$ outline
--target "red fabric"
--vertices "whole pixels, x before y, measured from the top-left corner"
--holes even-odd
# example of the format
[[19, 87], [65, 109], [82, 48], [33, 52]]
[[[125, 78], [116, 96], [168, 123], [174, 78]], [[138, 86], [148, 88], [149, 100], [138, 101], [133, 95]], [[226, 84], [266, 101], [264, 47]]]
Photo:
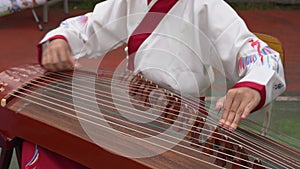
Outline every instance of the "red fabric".
[[[41, 147], [37, 146], [38, 151], [36, 151], [36, 145], [28, 142], [24, 141], [22, 146], [22, 164], [21, 169], [87, 169], [87, 168], [71, 160], [52, 152], [45, 149]], [[27, 166], [27, 167], [24, 166], [28, 165]]]
[[[42, 45], [45, 43], [42, 43], [37, 45], [38, 51], [38, 62], [43, 68], [42, 61], [42, 51], [43, 53], [42, 49]], [[62, 39], [66, 41], [67, 41], [67, 38], [65, 36], [61, 35], [56, 35], [48, 39], [48, 41], [51, 41], [55, 39]]]
[[160, 22], [165, 15], [174, 6], [178, 0], [159, 0], [154, 4], [145, 16], [141, 22], [129, 38], [128, 45], [128, 52], [129, 56], [128, 67], [129, 71], [134, 69], [134, 59], [135, 53], [143, 42], [148, 38]]
[[151, 2], [151, 0], [147, 0], [148, 6]]
[[265, 86], [254, 82], [250, 82], [246, 81], [245, 82], [241, 82], [234, 85], [233, 88], [246, 87], [248, 87], [256, 90], [260, 93], [261, 99], [260, 103], [258, 105], [253, 111], [254, 111], [258, 110], [264, 106], [266, 98], [266, 91]]

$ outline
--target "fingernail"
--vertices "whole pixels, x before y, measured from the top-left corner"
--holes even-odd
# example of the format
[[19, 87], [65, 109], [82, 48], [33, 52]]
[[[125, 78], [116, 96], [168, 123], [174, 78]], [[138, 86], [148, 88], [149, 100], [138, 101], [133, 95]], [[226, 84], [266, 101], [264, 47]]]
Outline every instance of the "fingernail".
[[81, 64], [80, 64], [76, 62], [74, 65], [75, 68], [81, 68]]
[[100, 77], [104, 76], [104, 75], [101, 71], [99, 74], [98, 72], [98, 77]]
[[223, 128], [228, 129], [229, 129], [229, 126], [225, 124], [223, 124]]
[[235, 128], [232, 127], [228, 127], [228, 130], [233, 132], [234, 130], [235, 132]]
[[219, 121], [218, 126], [223, 127], [224, 127], [224, 124], [220, 122]]

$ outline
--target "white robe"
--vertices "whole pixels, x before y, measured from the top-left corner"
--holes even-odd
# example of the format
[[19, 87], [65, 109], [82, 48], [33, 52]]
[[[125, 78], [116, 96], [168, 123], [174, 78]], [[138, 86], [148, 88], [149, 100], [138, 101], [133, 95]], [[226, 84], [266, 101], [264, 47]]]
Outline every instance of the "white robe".
[[[265, 43], [257, 39], [257, 37], [248, 30], [244, 22], [229, 5], [222, 0], [179, 0], [162, 20], [151, 35], [139, 48], [136, 54], [134, 62], [135, 67], [134, 72], [142, 72], [146, 78], [151, 80], [161, 85], [170, 87], [178, 91], [198, 96], [202, 94], [209, 86], [214, 79], [211, 73], [213, 68], [218, 70], [234, 83], [253, 88], [259, 90], [263, 99], [263, 105], [270, 103], [274, 98], [284, 92], [286, 84], [285, 84], [283, 67], [278, 53], [269, 48]], [[69, 43], [74, 57], [76, 58], [87, 57], [97, 57], [101, 56], [110, 50], [119, 46], [127, 41], [146, 13], [156, 1], [152, 0], [152, 3], [148, 4], [146, 0], [108, 0], [98, 4], [95, 8], [94, 11], [85, 15], [68, 19], [61, 24], [58, 28], [48, 33], [40, 43], [43, 44], [50, 38], [60, 35], [65, 37]], [[256, 86], [264, 86], [264, 90]]]

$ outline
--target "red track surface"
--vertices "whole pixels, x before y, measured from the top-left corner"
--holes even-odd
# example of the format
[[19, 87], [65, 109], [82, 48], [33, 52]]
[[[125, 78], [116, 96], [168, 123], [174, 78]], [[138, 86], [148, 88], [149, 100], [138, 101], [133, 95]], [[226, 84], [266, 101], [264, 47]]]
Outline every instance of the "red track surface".
[[[299, 88], [300, 80], [300, 45], [300, 11], [239, 11], [240, 16], [245, 20], [250, 30], [256, 32], [265, 33], [276, 37], [281, 40], [284, 46], [286, 58], [285, 63], [286, 70], [285, 68], [287, 83], [287, 91], [289, 94], [298, 95], [300, 94], [300, 86]], [[26, 63], [37, 63], [37, 54], [36, 45], [47, 31], [39, 31], [30, 10], [26, 10], [15, 14], [0, 17], [0, 71], [12, 66], [15, 66]], [[50, 9], [49, 19], [49, 23], [42, 25], [47, 29], [55, 27], [64, 19], [73, 16], [85, 13], [88, 11], [71, 10], [71, 13], [67, 15], [62, 12], [64, 10]], [[111, 55], [104, 63], [105, 68], [111, 67], [115, 65], [116, 61], [124, 58], [117, 55]], [[40, 9], [37, 13], [41, 14]]]

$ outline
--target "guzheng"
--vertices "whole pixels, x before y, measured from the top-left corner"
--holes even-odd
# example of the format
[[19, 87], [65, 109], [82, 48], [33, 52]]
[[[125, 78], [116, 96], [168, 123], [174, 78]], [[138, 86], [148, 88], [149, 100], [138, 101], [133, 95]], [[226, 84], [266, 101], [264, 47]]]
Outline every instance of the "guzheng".
[[239, 128], [235, 133], [218, 126], [217, 121], [208, 111], [209, 107], [195, 98], [180, 95], [165, 89], [143, 78], [142, 74], [134, 75], [129, 73], [117, 74], [107, 71], [92, 73], [80, 71], [68, 72], [46, 72], [37, 65], [25, 65], [4, 70], [0, 75], [0, 97], [1, 101], [0, 118], [0, 132], [8, 138], [19, 138], [30, 141], [82, 164], [90, 168], [146, 168], [300, 168], [300, 150], [275, 141], [267, 137]]

